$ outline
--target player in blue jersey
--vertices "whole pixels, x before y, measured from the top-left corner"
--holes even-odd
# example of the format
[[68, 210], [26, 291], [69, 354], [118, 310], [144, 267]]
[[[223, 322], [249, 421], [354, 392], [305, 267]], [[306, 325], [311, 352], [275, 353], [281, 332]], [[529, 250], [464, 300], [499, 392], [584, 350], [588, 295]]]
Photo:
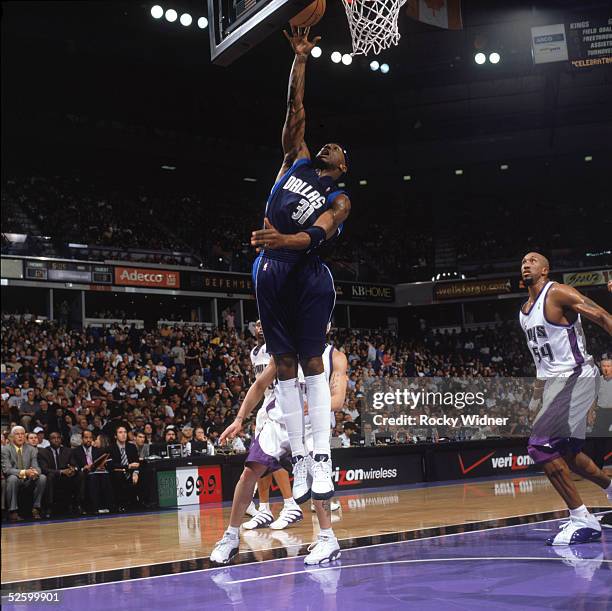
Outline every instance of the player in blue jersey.
[[[291, 36], [285, 32], [295, 54], [290, 75], [286, 118], [282, 134], [283, 163], [267, 202], [263, 229], [252, 233], [251, 243], [261, 250], [253, 266], [253, 277], [259, 312], [269, 352], [273, 355], [277, 366], [279, 407], [282, 412], [291, 447], [294, 479], [293, 496], [299, 504], [311, 497], [318, 499], [330, 499], [334, 491], [331, 475], [329, 428], [331, 405], [330, 390], [325, 377], [322, 356], [326, 340], [326, 332], [335, 304], [335, 288], [331, 272], [316, 254], [316, 249], [339, 234], [351, 208], [349, 196], [335, 183], [348, 169], [347, 152], [337, 143], [326, 143], [313, 160], [304, 139], [305, 129], [304, 90], [306, 64], [311, 51], [320, 37], [308, 41], [309, 28], [293, 28]], [[314, 444], [313, 459], [304, 449], [303, 403], [297, 378], [298, 360], [304, 372]]]

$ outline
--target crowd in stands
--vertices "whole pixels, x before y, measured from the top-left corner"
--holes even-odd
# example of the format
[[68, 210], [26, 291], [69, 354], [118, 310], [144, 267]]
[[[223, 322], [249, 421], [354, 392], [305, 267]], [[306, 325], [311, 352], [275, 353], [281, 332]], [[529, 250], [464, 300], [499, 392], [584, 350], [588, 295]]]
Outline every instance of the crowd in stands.
[[[51, 237], [58, 255], [78, 259], [113, 260], [179, 265], [202, 265], [206, 268], [250, 273], [254, 254], [249, 242], [251, 231], [260, 226], [263, 203], [245, 200], [245, 195], [209, 192], [205, 198], [194, 194], [167, 196], [151, 195], [142, 187], [131, 192], [111, 188], [76, 177], [60, 177], [56, 176], [6, 180], [2, 186], [2, 200], [19, 207], [45, 235]], [[432, 240], [425, 227], [416, 227], [406, 211], [396, 216], [396, 223], [384, 230], [365, 211], [352, 219], [341, 239], [325, 249], [325, 257], [337, 279], [369, 281], [393, 281], [427, 277], [431, 263]], [[15, 216], [3, 216], [3, 232], [26, 232]], [[69, 243], [88, 245], [87, 249], [68, 247]], [[10, 244], [3, 239], [3, 253], [10, 252]]]
[[[84, 510], [86, 491], [93, 511], [119, 510], [131, 502], [148, 503], [146, 487], [138, 478], [139, 461], [150, 454], [164, 454], [168, 443], [180, 444], [183, 452], [246, 452], [251, 442], [255, 424], [252, 418], [229, 447], [219, 447], [218, 437], [234, 418], [254, 377], [249, 354], [257, 342], [250, 332], [227, 328], [209, 330], [176, 326], [142, 330], [121, 325], [70, 331], [52, 321], [35, 321], [28, 317], [2, 316], [2, 446], [15, 426], [24, 426], [24, 443], [41, 448], [39, 474], [46, 479], [47, 510], [53, 508], [53, 491], [60, 485], [76, 511]], [[345, 407], [337, 414], [333, 434], [343, 446], [368, 442], [390, 431], [372, 425], [368, 392], [402, 385], [402, 378], [493, 380], [533, 375], [533, 365], [516, 324], [503, 323], [486, 330], [441, 333], [424, 330], [411, 339], [401, 339], [389, 332], [332, 331], [331, 342], [348, 356], [349, 378]], [[512, 434], [527, 434], [527, 390], [516, 386], [503, 390], [502, 400], [485, 406], [491, 414], [515, 415]], [[392, 432], [394, 442], [435, 440], [451, 435], [451, 431], [417, 428]], [[589, 328], [589, 348], [598, 359], [608, 348], [604, 334]], [[36, 500], [42, 479], [33, 477]], [[480, 435], [501, 433], [491, 428]]]
[[[610, 202], [605, 199], [589, 198], [588, 205], [561, 206], [557, 199], [550, 201], [539, 199], [536, 206], [531, 200], [506, 202], [502, 200], [493, 200], [486, 202], [487, 214], [483, 215], [481, 209], [477, 208], [458, 213], [454, 230], [460, 238], [456, 240], [459, 267], [472, 265], [479, 272], [489, 272], [500, 268], [500, 261], [509, 261], [509, 269], [516, 270], [517, 248], [523, 253], [533, 251], [547, 253], [554, 268], [571, 267], [580, 267], [588, 265], [609, 265], [612, 261], [610, 249], [610, 237], [612, 230], [612, 221], [608, 212]], [[517, 222], [518, 219], [528, 219], [528, 222]]]

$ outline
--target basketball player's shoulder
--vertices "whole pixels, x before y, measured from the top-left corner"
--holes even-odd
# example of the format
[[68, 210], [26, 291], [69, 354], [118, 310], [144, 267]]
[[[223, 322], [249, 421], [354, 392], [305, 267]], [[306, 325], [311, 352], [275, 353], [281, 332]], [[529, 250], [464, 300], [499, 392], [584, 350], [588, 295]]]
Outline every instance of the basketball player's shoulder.
[[575, 288], [569, 285], [558, 282], [552, 281], [547, 295], [553, 302], [558, 300], [562, 301], [566, 298], [576, 295], [577, 292]]

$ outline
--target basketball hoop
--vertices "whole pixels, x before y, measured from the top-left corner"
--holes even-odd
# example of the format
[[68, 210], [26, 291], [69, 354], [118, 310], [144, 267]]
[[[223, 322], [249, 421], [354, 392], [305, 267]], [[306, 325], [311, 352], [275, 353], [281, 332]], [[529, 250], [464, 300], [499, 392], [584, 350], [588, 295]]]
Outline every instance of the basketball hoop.
[[342, 0], [348, 19], [353, 48], [353, 55], [362, 54], [366, 56], [372, 51], [376, 55], [385, 49], [398, 44], [400, 37], [398, 25], [399, 10], [407, 0]]

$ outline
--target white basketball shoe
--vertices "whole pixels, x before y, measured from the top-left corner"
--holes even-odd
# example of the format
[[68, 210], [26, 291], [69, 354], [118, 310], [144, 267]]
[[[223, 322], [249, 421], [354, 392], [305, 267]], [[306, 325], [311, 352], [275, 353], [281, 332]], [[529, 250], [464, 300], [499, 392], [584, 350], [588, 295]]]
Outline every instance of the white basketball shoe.
[[297, 505], [293, 507], [289, 506], [284, 506], [276, 520], [270, 524], [270, 528], [274, 530], [282, 530], [293, 524], [300, 522], [304, 517], [301, 509]]
[[325, 500], [334, 496], [334, 486], [331, 473], [331, 462], [329, 456], [324, 454], [315, 454], [311, 467], [311, 471], [313, 479], [312, 484], [312, 499]]
[[595, 516], [588, 514], [587, 516], [578, 518], [572, 517], [566, 522], [562, 523], [558, 533], [546, 541], [547, 545], [557, 546], [560, 545], [572, 545], [597, 541], [601, 539], [602, 533], [600, 524]]
[[304, 559], [304, 565], [314, 565], [325, 564], [333, 561], [340, 557], [341, 554], [339, 545], [336, 537], [327, 537], [319, 534], [317, 541], [308, 547], [309, 554]]
[[258, 512], [258, 510], [253, 501], [251, 501], [251, 502], [245, 511], [245, 513], [251, 517], [254, 517]]
[[228, 564], [231, 560], [239, 551], [239, 538], [237, 535], [233, 535], [226, 531], [221, 539], [216, 543], [210, 556], [210, 562], [216, 564]]
[[312, 459], [308, 454], [304, 457], [300, 456], [296, 456], [292, 458], [293, 472], [293, 487], [292, 491], [294, 499], [298, 505], [301, 504], [310, 498], [311, 494], [311, 489], [309, 479], [309, 473]]
[[250, 530], [269, 527], [274, 521], [274, 517], [269, 509], [262, 509], [257, 512], [250, 520], [242, 524], [243, 529]]

